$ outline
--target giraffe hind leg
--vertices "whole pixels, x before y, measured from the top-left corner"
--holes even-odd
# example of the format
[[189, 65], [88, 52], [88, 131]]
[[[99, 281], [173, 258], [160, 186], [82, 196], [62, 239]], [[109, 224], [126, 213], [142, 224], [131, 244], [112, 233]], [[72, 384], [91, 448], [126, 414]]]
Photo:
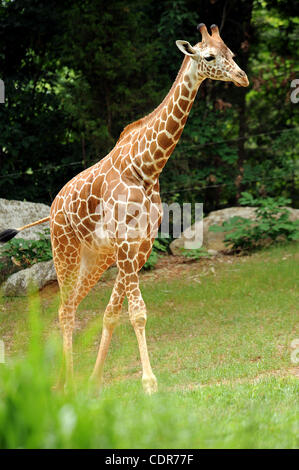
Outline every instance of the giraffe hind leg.
[[[112, 264], [113, 260], [112, 256], [102, 256], [99, 254], [91, 251], [85, 247], [81, 246], [78, 250], [80, 254], [73, 268], [63, 271], [63, 276], [58, 276], [60, 286], [61, 298], [61, 302], [59, 312], [59, 321], [63, 336], [63, 361], [57, 388], [67, 387], [72, 388], [73, 378], [72, 336], [75, 323], [75, 315], [77, 308], [80, 303], [90, 290], [98, 281], [103, 272]], [[56, 272], [60, 272], [58, 267]]]
[[103, 322], [102, 335], [97, 358], [93, 372], [90, 378], [90, 386], [94, 388], [99, 389], [102, 383], [103, 370], [105, 361], [114, 329], [118, 322], [125, 295], [125, 287], [121, 275], [118, 273], [109, 302], [104, 313]]

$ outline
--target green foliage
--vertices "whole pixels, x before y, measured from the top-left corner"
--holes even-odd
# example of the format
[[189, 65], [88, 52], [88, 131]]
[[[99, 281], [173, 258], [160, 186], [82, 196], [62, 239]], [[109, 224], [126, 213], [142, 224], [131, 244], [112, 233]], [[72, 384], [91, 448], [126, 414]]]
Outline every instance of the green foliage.
[[[49, 229], [39, 233], [39, 240], [28, 240], [20, 238], [10, 240], [9, 242], [5, 244], [1, 250], [1, 256], [6, 258], [10, 260], [10, 262], [24, 269], [36, 263], [50, 260], [52, 257], [51, 242], [49, 236]], [[5, 266], [0, 263], [0, 270]]]
[[[237, 258], [233, 265], [221, 262], [216, 269], [216, 277], [212, 273], [205, 276], [205, 283], [193, 282], [201, 274], [195, 264], [190, 275], [170, 279], [164, 274], [157, 285], [157, 279], [145, 282], [144, 289], [148, 305], [153, 305], [148, 320], [148, 339], [154, 371], [159, 381], [159, 392], [153, 397], [144, 396], [141, 386], [140, 362], [136, 362], [137, 344], [128, 321], [116, 328], [105, 366], [104, 386], [98, 396], [88, 396], [86, 384], [96, 357], [102, 318], [95, 311], [103, 313], [111, 292], [109, 285], [94, 289], [77, 314], [80, 322], [84, 320], [84, 327], [74, 337], [75, 377], [76, 393], [70, 394], [52, 390], [60, 367], [62, 344], [54, 334], [57, 329], [57, 303], [44, 298], [39, 306], [39, 297], [1, 299], [1, 329], [7, 352], [5, 364], [0, 364], [0, 449], [61, 448], [139, 449], [266, 448], [298, 448], [298, 378], [290, 376], [294, 366], [290, 361], [290, 343], [298, 334], [296, 328], [297, 319], [294, 307], [298, 302], [298, 263], [295, 259], [296, 247], [289, 245], [256, 254], [241, 263]], [[15, 335], [10, 341], [12, 330]]]
[[227, 221], [221, 226], [210, 226], [211, 231], [229, 232], [225, 237], [225, 243], [237, 251], [250, 251], [263, 246], [266, 244], [270, 244], [281, 241], [290, 241], [299, 240], [299, 221], [291, 221], [289, 218], [290, 212], [286, 206], [291, 201], [283, 197], [276, 198], [255, 198], [249, 193], [243, 192], [239, 202], [245, 206], [257, 206], [255, 210], [256, 220], [252, 220], [241, 217], [233, 217]]
[[194, 260], [198, 260], [202, 258], [208, 258], [212, 256], [203, 248], [195, 249], [184, 249], [183, 247], [182, 251], [182, 255], [186, 257], [187, 258]]
[[224, 40], [237, 55], [236, 61], [248, 74], [251, 85], [247, 88], [237, 88], [232, 84], [206, 80], [201, 86], [182, 137], [161, 178], [161, 190], [165, 202], [205, 201], [205, 212], [235, 204], [240, 193], [245, 190], [260, 195], [275, 197], [282, 195], [292, 199], [293, 206], [298, 206], [298, 106], [290, 101], [291, 82], [296, 76], [298, 60], [298, 13], [295, 2], [267, 0], [234, 0], [212, 2], [183, 0], [154, 3], [143, 0], [104, 2], [98, 0], [57, 2], [53, 0], [0, 2], [0, 78], [5, 82], [6, 102], [0, 105], [1, 132], [0, 137], [0, 196], [8, 199], [31, 200], [49, 203], [68, 179], [108, 154], [125, 125], [149, 113], [161, 102], [173, 83], [182, 61], [182, 56], [175, 46], [176, 38], [186, 39], [195, 44], [201, 38], [195, 27], [198, 22], [223, 24], [222, 35]]
[[[0, 365], [0, 383], [1, 391], [0, 414], [0, 449], [103, 449], [210, 448], [255, 448], [272, 447], [296, 448], [296, 410], [298, 389], [296, 378], [264, 380], [254, 383], [237, 384], [233, 387], [219, 384], [182, 392], [162, 392], [150, 398], [143, 395], [142, 391], [132, 380], [120, 382], [118, 386], [110, 386], [95, 398], [89, 397], [86, 387], [80, 389], [77, 395], [61, 394], [51, 390], [51, 366], [58, 361], [58, 351], [54, 344], [48, 342], [44, 347], [37, 345], [31, 348], [30, 353], [23, 359], [13, 361], [9, 366]], [[279, 413], [273, 414], [275, 408], [279, 408]]]

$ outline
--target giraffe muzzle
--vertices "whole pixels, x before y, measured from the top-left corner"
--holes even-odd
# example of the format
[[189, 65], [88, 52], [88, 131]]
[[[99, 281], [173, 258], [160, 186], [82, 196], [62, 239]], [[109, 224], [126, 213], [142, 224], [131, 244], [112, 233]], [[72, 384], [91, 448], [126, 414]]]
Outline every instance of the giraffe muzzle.
[[241, 71], [237, 73], [236, 73], [233, 79], [232, 80], [235, 85], [239, 87], [246, 87], [249, 85], [249, 81], [247, 76], [245, 72]]

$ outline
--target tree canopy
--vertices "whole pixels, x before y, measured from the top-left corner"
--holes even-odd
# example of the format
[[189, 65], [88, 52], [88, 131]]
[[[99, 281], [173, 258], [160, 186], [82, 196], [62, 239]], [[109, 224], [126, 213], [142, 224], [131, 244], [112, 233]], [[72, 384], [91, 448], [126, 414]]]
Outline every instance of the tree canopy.
[[63, 185], [78, 172], [96, 162], [110, 151], [125, 125], [152, 111], [162, 100], [171, 86], [183, 59], [175, 45], [175, 39], [185, 39], [194, 44], [200, 40], [196, 27], [199, 22], [219, 24], [224, 42], [236, 53], [236, 62], [248, 73], [250, 88], [236, 88], [233, 84], [206, 80], [202, 85], [181, 139], [161, 176], [161, 191], [164, 201], [205, 201], [205, 212], [237, 203], [241, 192], [245, 190], [261, 196], [283, 195], [291, 198], [294, 206], [299, 207], [298, 192], [298, 105], [292, 98], [292, 81], [298, 77], [298, 56], [299, 18], [296, 0], [167, 0], [163, 2], [144, 0], [117, 0], [110, 2], [99, 0], [72, 1], [40, 0], [1, 0], [0, 5], [0, 77], [5, 83], [5, 103], [0, 105], [0, 197], [50, 203]]

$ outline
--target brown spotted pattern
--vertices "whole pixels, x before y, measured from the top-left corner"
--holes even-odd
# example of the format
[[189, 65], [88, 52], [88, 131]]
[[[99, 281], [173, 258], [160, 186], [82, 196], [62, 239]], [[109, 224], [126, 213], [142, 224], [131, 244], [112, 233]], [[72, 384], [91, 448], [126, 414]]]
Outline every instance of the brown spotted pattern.
[[[194, 45], [192, 54], [187, 53], [177, 77], [167, 96], [153, 113], [126, 127], [112, 151], [98, 163], [82, 172], [65, 185], [56, 197], [51, 208], [51, 232], [53, 255], [61, 293], [61, 303], [59, 311], [59, 320], [63, 335], [64, 365], [61, 376], [60, 386], [72, 380], [72, 334], [74, 326], [76, 309], [81, 301], [98, 281], [103, 272], [116, 261], [118, 273], [110, 300], [104, 314], [102, 337], [92, 378], [93, 382], [100, 384], [105, 360], [114, 327], [116, 326], [125, 296], [128, 300], [130, 320], [137, 336], [143, 371], [142, 381], [146, 392], [151, 393], [157, 389], [157, 382], [150, 365], [145, 337], [146, 307], [140, 291], [138, 273], [150, 255], [153, 242], [162, 218], [161, 202], [159, 192], [159, 176], [179, 140], [200, 84], [207, 77], [226, 80], [235, 67], [230, 51], [221, 43], [215, 40]], [[216, 57], [215, 63], [205, 62], [204, 55], [213, 53]]]

